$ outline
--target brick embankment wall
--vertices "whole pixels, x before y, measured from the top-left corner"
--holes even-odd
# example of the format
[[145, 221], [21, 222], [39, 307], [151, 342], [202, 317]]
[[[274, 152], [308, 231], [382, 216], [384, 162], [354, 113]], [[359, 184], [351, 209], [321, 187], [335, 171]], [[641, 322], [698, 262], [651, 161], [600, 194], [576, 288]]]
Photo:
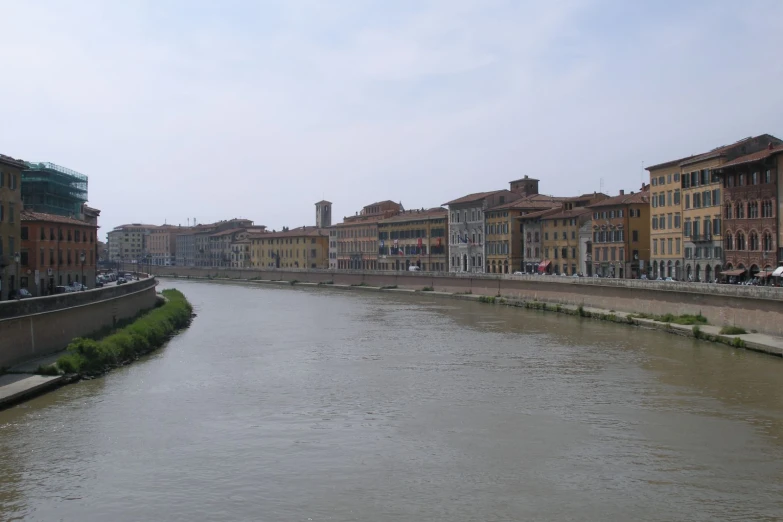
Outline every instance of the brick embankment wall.
[[0, 367], [7, 367], [20, 362], [63, 350], [73, 338], [90, 334], [104, 327], [113, 325], [116, 321], [133, 317], [141, 311], [154, 307], [156, 300], [155, 278], [148, 278], [121, 286], [19, 301], [0, 303]]
[[690, 283], [560, 277], [556, 276], [516, 276], [444, 273], [305, 270], [287, 269], [208, 269], [176, 267], [167, 267], [156, 275], [163, 276], [274, 280], [309, 282], [328, 282], [347, 285], [363, 283], [370, 286], [394, 286], [420, 290], [425, 287], [432, 287], [435, 291], [505, 297], [554, 303], [578, 305], [624, 312], [663, 315], [670, 313], [676, 315], [702, 313], [712, 325], [734, 325], [764, 333], [783, 337], [783, 288]]

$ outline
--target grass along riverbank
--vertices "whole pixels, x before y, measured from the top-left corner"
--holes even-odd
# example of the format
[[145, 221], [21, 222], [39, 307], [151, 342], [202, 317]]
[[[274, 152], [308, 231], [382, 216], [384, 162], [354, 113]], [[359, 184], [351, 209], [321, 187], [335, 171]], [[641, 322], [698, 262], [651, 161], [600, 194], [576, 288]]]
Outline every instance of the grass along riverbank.
[[88, 375], [100, 375], [111, 369], [128, 363], [147, 353], [159, 348], [179, 330], [188, 326], [192, 316], [192, 307], [183, 294], [177, 290], [172, 289], [161, 292], [166, 299], [163, 304], [142, 314], [125, 326], [115, 329], [100, 339], [90, 338], [75, 338], [66, 349], [68, 353], [60, 357], [54, 365], [43, 369], [45, 373], [59, 373]]

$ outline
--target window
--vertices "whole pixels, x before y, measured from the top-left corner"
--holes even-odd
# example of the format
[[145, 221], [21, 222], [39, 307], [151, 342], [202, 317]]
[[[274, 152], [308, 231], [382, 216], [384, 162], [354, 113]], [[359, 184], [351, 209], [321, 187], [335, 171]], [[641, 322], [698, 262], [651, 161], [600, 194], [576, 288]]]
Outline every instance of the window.
[[658, 239], [654, 239], [653, 242], [653, 254], [656, 255], [658, 254]]
[[668, 191], [667, 194], [667, 206], [671, 206], [673, 203], [673, 193], [672, 191]]
[[746, 175], [743, 173], [739, 175], [738, 185], [741, 186], [745, 186], [746, 182]]
[[751, 176], [751, 184], [754, 185], [758, 185], [759, 183], [759, 172], [753, 172]]
[[652, 194], [651, 203], [653, 204], [651, 205], [653, 208], [657, 208], [657, 194]]
[[713, 189], [712, 192], [712, 205], [716, 205], [714, 206], [720, 205], [720, 189]]
[[770, 171], [769, 169], [765, 171], [764, 182], [765, 183], [771, 183], [772, 178], [771, 177], [771, 169]]
[[693, 196], [693, 208], [696, 209], [701, 208], [701, 193], [694, 193]]
[[671, 255], [673, 251], [672, 248], [673, 241], [672, 238], [668, 238], [667, 240], [668, 248], [668, 253]]
[[764, 252], [768, 252], [772, 251], [772, 237], [770, 233], [769, 232], [765, 232], [763, 236], [763, 250]]
[[751, 219], [755, 219], [759, 217], [759, 211], [758, 202], [754, 201], [748, 204], [748, 217]]
[[21, 239], [24, 240], [28, 240], [29, 238], [28, 239], [29, 232], [28, 227], [21, 227]]
[[703, 207], [708, 207], [712, 205], [711, 198], [712, 191], [705, 191], [702, 195]]
[[751, 232], [749, 236], [749, 250], [753, 251], [757, 251], [759, 248], [759, 241], [758, 234], [755, 232]]
[[680, 205], [680, 190], [675, 190], [674, 193], [673, 199], [674, 205]]
[[633, 230], [632, 233], [632, 240], [633, 242], [637, 242], [639, 241], [638, 236], [638, 230]]
[[711, 171], [708, 169], [704, 169], [700, 171], [701, 177], [701, 185], [706, 185], [710, 183], [710, 177]]
[[685, 209], [689, 209], [691, 208], [690, 199], [690, 194], [686, 194], [685, 197]]
[[676, 238], [676, 254], [679, 255], [681, 251], [680, 244], [680, 238]]
[[672, 174], [668, 174], [667, 179], [667, 183], [672, 183]]
[[681, 226], [681, 218], [680, 213], [675, 213], [674, 216], [674, 228], [679, 229]]
[[691, 236], [691, 229], [692, 225], [690, 220], [686, 218], [684, 225], [684, 230], [683, 234], [686, 238]]
[[682, 178], [682, 188], [689, 188], [690, 186], [690, 179], [688, 174], [685, 174]]
[[733, 217], [733, 208], [731, 204], [730, 203], [726, 203], [725, 208], [725, 218], [728, 219], [732, 219]]
[[735, 213], [736, 219], [744, 219], [745, 215], [745, 213], [744, 204], [740, 202], [741, 203], [737, 203], [735, 209]]
[[736, 245], [736, 250], [738, 250], [742, 251], [746, 249], [745, 237], [743, 233], [742, 232], [738, 232], [736, 236], [735, 247]]
[[730, 250], [734, 250], [734, 240], [732, 235], [731, 234], [726, 237], [725, 245], [726, 243], [726, 249], [732, 251]]
[[713, 231], [713, 235], [719, 236], [721, 233], [721, 222], [720, 218], [717, 216], [713, 218], [712, 223]]
[[772, 210], [773, 206], [771, 201], [763, 201], [762, 204], [762, 217], [767, 218], [773, 217]]
[[9, 220], [8, 222], [12, 224], [15, 223], [15, 204], [13, 203], [9, 203]]
[[659, 185], [663, 185], [665, 183], [665, 179], [664, 176], [659, 176], [658, 181]]
[[616, 256], [617, 252], [617, 248], [615, 247], [611, 247], [611, 259], [612, 261], [616, 261], [617, 260]]
[[668, 229], [672, 229], [673, 227], [673, 214], [669, 213], [668, 215], [667, 213], [667, 227]]
[[678, 173], [674, 173], [674, 182], [680, 182], [680, 174]]
[[659, 195], [659, 196], [658, 206], [662, 206], [661, 207], [665, 205], [665, 195], [662, 191]]
[[652, 179], [651, 177], [651, 182], [652, 186], [657, 186], [657, 178], [653, 177]]

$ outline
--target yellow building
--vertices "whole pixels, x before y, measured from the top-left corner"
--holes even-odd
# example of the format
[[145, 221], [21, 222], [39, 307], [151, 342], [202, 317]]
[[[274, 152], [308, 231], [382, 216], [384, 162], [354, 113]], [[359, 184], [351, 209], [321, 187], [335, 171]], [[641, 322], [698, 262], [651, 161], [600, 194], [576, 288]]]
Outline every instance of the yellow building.
[[628, 194], [621, 190], [618, 196], [605, 199], [589, 206], [593, 210], [592, 221], [592, 267], [588, 272], [604, 277], [637, 279], [643, 274], [649, 276], [650, 258], [650, 220], [649, 187], [645, 186], [642, 191]]
[[593, 193], [571, 198], [566, 198], [562, 203], [561, 211], [541, 217], [541, 222], [543, 237], [542, 245], [543, 249], [543, 259], [539, 267], [539, 272], [553, 274], [560, 274], [571, 275], [579, 272], [579, 267], [583, 265], [583, 261], [580, 257], [580, 228], [591, 218], [592, 212], [588, 205], [606, 199], [607, 195], [600, 193]]
[[448, 212], [445, 208], [436, 207], [428, 210], [408, 210], [389, 218], [377, 222], [378, 234], [379, 256], [377, 266], [378, 270], [408, 270], [411, 265], [417, 266], [423, 271], [448, 271], [448, 237], [446, 233]]
[[257, 268], [271, 267], [278, 268], [307, 268], [328, 269], [328, 230], [310, 226], [293, 229], [280, 232], [268, 232], [252, 234], [248, 237], [250, 244], [250, 266]]
[[517, 271], [524, 271], [525, 249], [526, 245], [522, 231], [523, 227], [517, 218], [523, 215], [559, 207], [566, 198], [560, 198], [539, 194], [532, 194], [511, 202], [497, 205], [485, 211], [486, 263], [487, 273], [511, 273]]
[[16, 256], [21, 250], [21, 219], [20, 214], [22, 209], [21, 188], [22, 171], [26, 168], [25, 162], [0, 154], [0, 301], [8, 298], [9, 294], [19, 288], [20, 274], [17, 274], [17, 267]]
[[646, 168], [650, 174], [650, 204], [651, 222], [650, 227], [651, 249], [650, 260], [652, 268], [650, 275], [653, 279], [671, 277], [678, 279], [683, 265], [683, 254], [681, 172], [680, 163], [686, 159], [678, 159]]

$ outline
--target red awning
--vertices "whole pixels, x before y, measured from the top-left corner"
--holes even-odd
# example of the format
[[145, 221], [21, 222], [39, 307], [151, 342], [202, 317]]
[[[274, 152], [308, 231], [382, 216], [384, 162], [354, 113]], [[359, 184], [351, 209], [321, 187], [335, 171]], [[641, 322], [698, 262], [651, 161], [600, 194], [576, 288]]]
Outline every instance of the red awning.
[[772, 273], [772, 271], [770, 271], [762, 270], [755, 274], [755, 277], [762, 278], [766, 278], [771, 277]]
[[731, 270], [726, 270], [722, 272], [721, 273], [722, 276], [739, 276], [745, 273], [747, 271], [744, 269], [733, 269]]
[[544, 260], [539, 264], [538, 271], [542, 273], [542, 272], [546, 271], [547, 268], [551, 262], [550, 260]]

